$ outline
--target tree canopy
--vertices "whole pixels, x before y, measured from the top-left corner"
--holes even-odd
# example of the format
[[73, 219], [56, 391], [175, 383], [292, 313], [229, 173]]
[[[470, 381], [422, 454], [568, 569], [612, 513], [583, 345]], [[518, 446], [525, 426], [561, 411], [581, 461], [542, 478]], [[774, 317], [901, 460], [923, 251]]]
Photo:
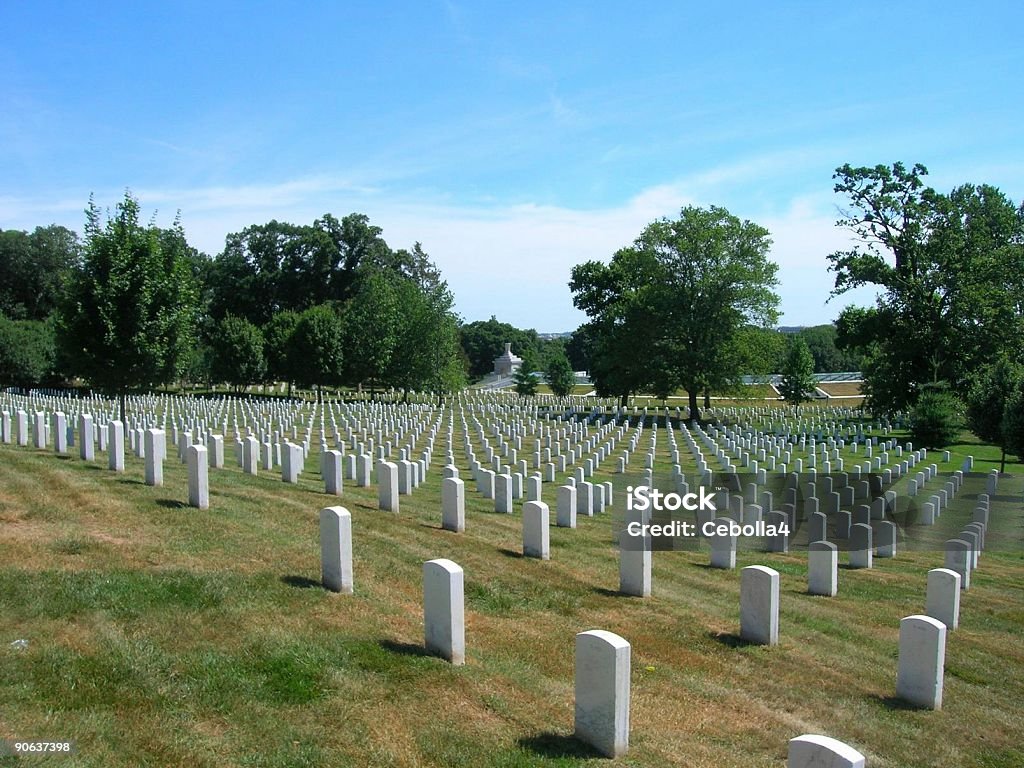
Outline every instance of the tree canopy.
[[91, 200], [87, 212], [86, 239], [81, 265], [73, 274], [61, 308], [58, 337], [73, 371], [88, 380], [94, 387], [122, 394], [131, 388], [156, 386], [174, 380], [186, 360], [193, 337], [197, 300], [184, 232], [177, 218], [170, 230], [161, 230], [152, 223], [144, 227], [139, 221], [139, 204], [128, 192], [104, 224], [99, 210]]
[[815, 388], [814, 369], [814, 361], [806, 343], [800, 336], [793, 336], [789, 342], [789, 347], [783, 367], [781, 380], [778, 389], [783, 399], [791, 405], [796, 406], [811, 399]]
[[833, 253], [827, 258], [835, 279], [834, 296], [856, 287], [872, 286], [882, 292], [874, 308], [846, 308], [838, 321], [840, 347], [856, 349], [866, 354], [863, 369], [869, 406], [879, 412], [892, 412], [913, 406], [925, 383], [947, 382], [954, 392], [964, 392], [974, 370], [992, 362], [1024, 333], [1024, 208], [1015, 207], [997, 188], [965, 184], [944, 195], [923, 184], [927, 171], [921, 164], [909, 168], [899, 163], [859, 168], [843, 165], [835, 171], [835, 191], [847, 197], [850, 205], [837, 224], [849, 229], [858, 240], [852, 249]]
[[685, 207], [677, 220], [662, 219], [647, 226], [632, 246], [616, 252], [609, 264], [593, 261], [574, 267], [570, 284], [576, 306], [588, 315], [587, 333], [592, 337], [591, 374], [598, 392], [626, 398], [645, 387], [662, 397], [681, 387], [688, 391], [690, 418], [699, 419], [698, 394], [732, 386], [744, 372], [736, 341], [741, 329], [748, 325], [767, 327], [776, 323], [779, 297], [775, 293], [777, 266], [767, 258], [771, 242], [767, 230], [751, 222], [742, 221], [721, 207]]

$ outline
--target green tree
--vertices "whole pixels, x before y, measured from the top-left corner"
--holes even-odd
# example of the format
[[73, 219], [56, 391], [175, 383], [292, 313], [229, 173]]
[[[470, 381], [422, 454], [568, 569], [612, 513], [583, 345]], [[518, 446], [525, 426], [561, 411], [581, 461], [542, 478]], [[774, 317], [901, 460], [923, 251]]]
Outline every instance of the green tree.
[[582, 325], [571, 334], [565, 345], [565, 352], [574, 371], [589, 371], [591, 367], [591, 360], [593, 344], [592, 331], [589, 325]]
[[623, 400], [646, 385], [661, 397], [682, 386], [689, 394], [690, 419], [700, 419], [699, 393], [733, 386], [744, 372], [736, 347], [738, 334], [747, 324], [765, 327], [775, 324], [779, 298], [772, 290], [777, 284], [777, 266], [766, 257], [771, 243], [767, 229], [737, 218], [721, 207], [684, 207], [678, 220], [662, 219], [647, 226], [632, 247], [619, 250], [608, 264], [590, 262], [574, 267], [570, 284], [576, 306], [588, 314], [595, 341], [592, 356], [592, 376], [599, 391], [614, 392]]
[[538, 386], [533, 363], [530, 359], [524, 358], [523, 362], [515, 372], [513, 376], [514, 386], [517, 393], [522, 397], [531, 397], [536, 395]]
[[459, 333], [456, 319], [452, 310], [453, 299], [444, 282], [422, 290], [415, 280], [402, 278], [395, 281], [397, 304], [401, 307], [400, 322], [397, 328], [396, 343], [387, 375], [387, 382], [403, 392], [404, 400], [412, 390], [446, 393], [457, 390], [465, 384], [465, 376], [459, 351]]
[[80, 257], [81, 247], [76, 233], [61, 226], [53, 225], [48, 227], [38, 227], [31, 233], [14, 230], [0, 231], [0, 312], [11, 319], [43, 321], [53, 314], [61, 301], [68, 280]]
[[18, 386], [26, 389], [52, 383], [56, 377], [56, 341], [52, 322], [31, 320], [10, 320], [0, 315], [0, 386]]
[[492, 372], [495, 358], [502, 354], [505, 343], [511, 343], [513, 352], [522, 358], [531, 353], [539, 352], [540, 344], [536, 331], [532, 329], [526, 330], [519, 329], [507, 323], [500, 322], [493, 316], [487, 321], [477, 321], [463, 325], [460, 330], [460, 342], [470, 362], [469, 375], [476, 380]]
[[1002, 433], [1006, 451], [1017, 456], [1020, 461], [1024, 461], [1024, 380], [1020, 380], [1016, 385], [1012, 393], [1007, 399], [1004, 410], [1002, 429]]
[[910, 413], [910, 433], [915, 443], [927, 448], [942, 448], [954, 442], [963, 426], [962, 407], [957, 398], [949, 391], [944, 383], [925, 385]]
[[1001, 450], [1001, 462], [1000, 471], [1004, 473], [1007, 448], [1003, 429], [1006, 406], [1018, 385], [1024, 378], [1024, 372], [1019, 365], [1007, 358], [1003, 358], [983, 371], [975, 381], [969, 392], [966, 411], [967, 423], [972, 432], [984, 441], [999, 446]]
[[548, 355], [545, 371], [548, 385], [555, 396], [564, 397], [571, 393], [575, 384], [575, 375], [564, 352], [558, 350]]
[[259, 328], [244, 318], [229, 315], [216, 324], [210, 343], [211, 354], [210, 363], [210, 375], [215, 381], [228, 383], [238, 391], [248, 385], [263, 381], [266, 373], [266, 363], [264, 353], [264, 340]]
[[778, 389], [784, 401], [796, 407], [803, 402], [810, 401], [816, 385], [816, 381], [814, 377], [814, 360], [804, 340], [798, 336], [794, 336], [790, 339], [788, 352], [786, 356], [780, 383]]
[[841, 349], [837, 346], [838, 332], [835, 324], [829, 324], [802, 328], [796, 333], [807, 345], [813, 359], [815, 373], [853, 372], [860, 371], [862, 364], [861, 356], [854, 351]]
[[403, 320], [396, 281], [402, 279], [383, 271], [373, 271], [362, 276], [359, 286], [344, 310], [343, 319], [345, 356], [344, 377], [347, 383], [361, 387], [365, 384], [378, 385], [383, 383], [391, 366]]
[[859, 242], [851, 249], [833, 253], [827, 258], [835, 275], [834, 296], [860, 286], [873, 286], [882, 293], [871, 309], [847, 308], [839, 320], [840, 345], [865, 352], [863, 368], [868, 405], [877, 412], [888, 413], [911, 407], [926, 383], [947, 381], [954, 392], [963, 394], [975, 370], [1016, 344], [1024, 325], [1024, 209], [1016, 207], [998, 190], [989, 186], [962, 185], [945, 196], [924, 185], [925, 167], [899, 164], [857, 168], [845, 165], [837, 169], [835, 191], [848, 197], [850, 206], [838, 223], [851, 230]]
[[295, 367], [295, 381], [300, 387], [329, 386], [338, 384], [341, 378], [343, 359], [343, 332], [341, 320], [338, 314], [330, 305], [318, 305], [303, 312], [295, 329], [290, 353], [302, 364]]
[[87, 209], [86, 240], [81, 266], [73, 273], [66, 298], [61, 307], [58, 337], [74, 373], [87, 379], [95, 388], [120, 394], [121, 418], [125, 418], [125, 395], [133, 387], [150, 387], [174, 381], [187, 358], [194, 331], [197, 295], [188, 258], [188, 246], [178, 218], [169, 231], [162, 231], [153, 224], [142, 226], [139, 222], [139, 204], [128, 192], [112, 216], [103, 224], [99, 210], [91, 200]]
[[291, 310], [283, 310], [274, 314], [262, 329], [266, 362], [266, 375], [269, 381], [288, 382], [290, 396], [292, 383], [297, 379], [303, 362], [294, 351], [295, 332], [300, 320], [300, 314]]

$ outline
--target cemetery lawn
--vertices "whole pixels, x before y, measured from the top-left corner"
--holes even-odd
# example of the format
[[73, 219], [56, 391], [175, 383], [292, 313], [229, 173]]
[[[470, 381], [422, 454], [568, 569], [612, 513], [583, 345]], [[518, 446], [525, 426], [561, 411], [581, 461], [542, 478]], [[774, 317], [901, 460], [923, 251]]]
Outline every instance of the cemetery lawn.
[[[614, 765], [632, 766], [779, 767], [785, 760], [787, 740], [803, 733], [825, 734], [857, 747], [872, 768], [924, 766], [1020, 768], [1024, 758], [1024, 550], [986, 551], [962, 599], [959, 629], [948, 634], [943, 710], [935, 712], [909, 709], [894, 697], [899, 618], [923, 612], [926, 570], [944, 565], [941, 551], [906, 551], [867, 570], [841, 570], [838, 598], [806, 595], [806, 554], [739, 553], [738, 567], [763, 563], [781, 571], [780, 645], [772, 648], [749, 646], [738, 640], [739, 572], [709, 569], [707, 552], [655, 553], [651, 599], [618, 596], [618, 559], [611, 542], [612, 521], [624, 500], [623, 476], [597, 473], [616, 484], [613, 513], [580, 520], [578, 530], [551, 528], [551, 561], [522, 559], [519, 515], [499, 515], [466, 483], [467, 531], [460, 536], [440, 530], [440, 468], [437, 462], [416, 494], [402, 497], [400, 515], [378, 511], [375, 488], [347, 487], [341, 499], [323, 495], [316, 447], [297, 486], [284, 485], [276, 471], [249, 478], [233, 465], [210, 473], [210, 510], [187, 508], [187, 471], [174, 457], [164, 462], [164, 487], [145, 486], [142, 461], [129, 454], [125, 474], [107, 472], [104, 453], [92, 464], [47, 452], [0, 444], [0, 681], [0, 737], [77, 740], [77, 755], [44, 760], [60, 766], [449, 766], [484, 767], [608, 765], [573, 739], [573, 635], [597, 627], [618, 633], [632, 643], [631, 747]], [[422, 652], [422, 563], [447, 556], [465, 568], [467, 664], [457, 668]], [[336, 595], [319, 587], [318, 511], [331, 504], [344, 504], [353, 516], [355, 595]], [[992, 504], [993, 531], [1019, 532], [1024, 522], [1024, 465], [1010, 464]], [[984, 480], [973, 475], [941, 522], [948, 527], [969, 514]], [[999, 455], [964, 438], [946, 469], [971, 452], [983, 473]], [[667, 441], [660, 440], [656, 472], [668, 471]], [[0, 758], [0, 765], [42, 765], [41, 758]], [[545, 483], [544, 498], [554, 510], [555, 486]], [[434, 456], [446, 453], [443, 429]]]

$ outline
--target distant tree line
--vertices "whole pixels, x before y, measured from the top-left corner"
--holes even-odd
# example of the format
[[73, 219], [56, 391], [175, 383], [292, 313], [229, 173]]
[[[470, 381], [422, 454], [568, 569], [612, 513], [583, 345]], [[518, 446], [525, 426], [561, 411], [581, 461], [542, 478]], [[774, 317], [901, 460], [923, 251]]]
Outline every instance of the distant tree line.
[[339, 220], [328, 214], [306, 226], [272, 222], [227, 235], [224, 251], [211, 258], [189, 246], [179, 220], [168, 229], [141, 222], [139, 202], [129, 194], [106, 217], [90, 200], [83, 239], [63, 227], [37, 228], [33, 233], [0, 230], [0, 386], [41, 386], [79, 378], [96, 389], [116, 393], [177, 382], [244, 386], [269, 382], [285, 382], [303, 387], [344, 386], [449, 392], [463, 385], [466, 371], [452, 295], [418, 242], [410, 249], [392, 250], [363, 214], [351, 214]]

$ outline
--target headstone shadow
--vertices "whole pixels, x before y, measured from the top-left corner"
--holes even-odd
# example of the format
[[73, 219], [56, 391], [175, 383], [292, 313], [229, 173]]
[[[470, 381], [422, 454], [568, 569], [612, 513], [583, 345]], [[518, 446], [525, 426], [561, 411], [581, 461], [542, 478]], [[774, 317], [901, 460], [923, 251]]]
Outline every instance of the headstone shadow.
[[384, 650], [391, 653], [408, 656], [424, 657], [435, 656], [424, 645], [397, 641], [388, 639], [379, 640], [379, 646]]
[[304, 576], [290, 574], [279, 577], [280, 582], [288, 586], [301, 589], [322, 588], [321, 582]]
[[596, 749], [572, 736], [553, 732], [546, 732], [532, 736], [519, 738], [516, 742], [520, 748], [541, 757], [557, 759], [574, 757], [584, 759], [603, 757]]
[[736, 633], [724, 632], [709, 632], [708, 635], [711, 639], [729, 648], [739, 648], [755, 646], [759, 644], [746, 640]]
[[875, 694], [872, 698], [888, 710], [895, 711], [931, 711], [929, 707], [919, 706], [894, 695], [883, 696]]
[[169, 509], [179, 509], [188, 507], [188, 504], [179, 500], [171, 499], [159, 499], [155, 502], [160, 506]]
[[506, 557], [519, 559], [523, 558], [522, 552], [505, 548], [499, 548], [497, 551], [501, 554]]

